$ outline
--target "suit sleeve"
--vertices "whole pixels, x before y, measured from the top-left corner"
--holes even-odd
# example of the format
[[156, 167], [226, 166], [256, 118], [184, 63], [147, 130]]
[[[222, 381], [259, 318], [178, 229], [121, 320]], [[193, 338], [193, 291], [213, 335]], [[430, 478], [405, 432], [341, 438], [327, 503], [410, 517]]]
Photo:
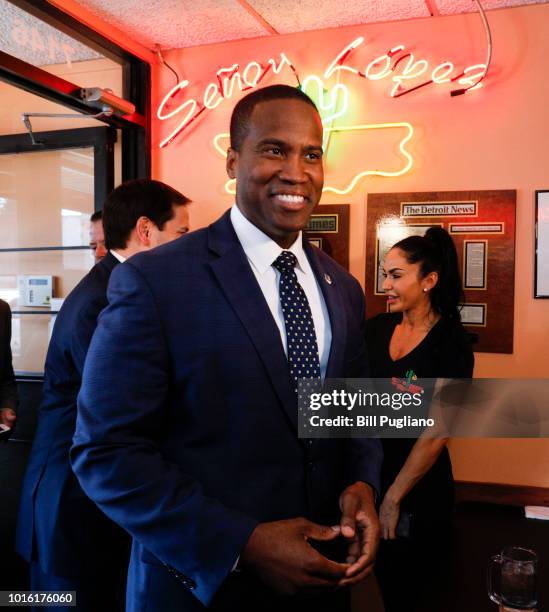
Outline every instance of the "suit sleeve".
[[71, 330], [70, 337], [70, 353], [72, 361], [78, 373], [82, 378], [85, 361], [95, 329], [97, 325], [98, 315], [105, 305], [97, 299], [88, 302], [84, 307], [79, 310], [74, 330]]
[[[381, 466], [383, 458], [382, 444], [378, 438], [353, 438], [348, 441], [349, 449], [348, 474], [347, 478], [348, 484], [358, 481], [365, 482], [373, 487], [378, 498], [381, 488]], [[366, 344], [366, 321], [365, 298], [360, 286], [357, 281], [352, 301], [353, 307], [352, 318], [357, 321], [358, 333], [353, 333], [351, 337], [352, 345], [351, 356], [346, 365], [346, 378], [368, 378], [370, 374]]]
[[1, 339], [3, 355], [3, 368], [0, 374], [0, 408], [11, 408], [16, 411], [18, 404], [18, 398], [17, 387], [12, 363], [11, 340], [11, 312], [9, 306], [6, 304], [5, 312], [4, 331], [4, 335]]
[[108, 293], [109, 305], [100, 316], [86, 359], [78, 407], [77, 425], [71, 453], [73, 468], [86, 494], [113, 520], [126, 530], [172, 571], [184, 578], [184, 582], [204, 605], [208, 604], [233, 566], [257, 522], [205, 495], [200, 484], [163, 456], [156, 442], [171, 423], [167, 404], [172, 369], [167, 344], [152, 294], [142, 275], [129, 262], [116, 268], [112, 274]]

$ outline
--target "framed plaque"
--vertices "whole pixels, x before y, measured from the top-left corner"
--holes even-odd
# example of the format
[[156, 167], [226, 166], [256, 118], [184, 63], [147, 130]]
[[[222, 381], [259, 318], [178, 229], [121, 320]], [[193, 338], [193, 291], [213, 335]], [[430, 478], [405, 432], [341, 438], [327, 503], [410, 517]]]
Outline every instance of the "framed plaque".
[[487, 258], [488, 244], [486, 240], [479, 241], [473, 240], [464, 240], [463, 272], [462, 276], [464, 289], [472, 289], [481, 290], [486, 289], [487, 283], [486, 279], [487, 263]]
[[487, 305], [485, 304], [466, 303], [460, 305], [460, 313], [462, 324], [469, 326], [477, 326], [486, 327], [486, 313]]
[[347, 270], [349, 269], [349, 233], [350, 225], [348, 204], [335, 205], [329, 204], [323, 204], [316, 207], [310, 217], [307, 225], [305, 229], [306, 235], [310, 243], [324, 251]]
[[[468, 191], [385, 193], [368, 194], [367, 206], [365, 290], [368, 318], [387, 310], [387, 302], [383, 290], [383, 261], [388, 250], [401, 239], [411, 235], [424, 234], [428, 227], [436, 225], [448, 231], [456, 246], [465, 299], [461, 311], [462, 321], [468, 332], [479, 338], [473, 349], [478, 352], [513, 353], [516, 190], [473, 190]], [[536, 292], [537, 297], [549, 297], [549, 190], [538, 194], [538, 230]]]
[[549, 190], [543, 191], [536, 191], [535, 230], [535, 265], [534, 298], [549, 298]]

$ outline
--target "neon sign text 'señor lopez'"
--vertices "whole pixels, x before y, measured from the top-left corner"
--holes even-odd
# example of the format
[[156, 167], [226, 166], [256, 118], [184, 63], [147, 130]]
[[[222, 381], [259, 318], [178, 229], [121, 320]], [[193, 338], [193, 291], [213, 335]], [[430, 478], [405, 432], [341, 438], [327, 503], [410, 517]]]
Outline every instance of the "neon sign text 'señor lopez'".
[[[347, 62], [352, 53], [364, 43], [364, 37], [359, 37], [347, 45], [330, 63], [322, 76], [326, 80], [340, 72], [371, 81], [387, 80], [391, 83], [390, 96], [396, 98], [431, 85], [440, 85], [457, 82], [462, 87], [472, 88], [482, 78], [486, 71], [486, 64], [477, 64], [469, 66], [461, 71], [450, 61], [444, 61], [431, 69], [427, 59], [417, 59], [413, 53], [406, 51], [405, 45], [397, 45], [386, 53], [373, 59], [361, 70], [356, 61], [351, 64]], [[200, 101], [190, 98], [172, 108], [176, 100], [191, 83], [187, 80], [181, 81], [167, 93], [158, 107], [157, 116], [162, 122], [176, 116], [180, 120], [175, 128], [160, 144], [161, 149], [169, 144], [190, 125], [207, 111], [215, 109], [223, 100], [231, 98], [237, 87], [240, 92], [256, 88], [268, 73], [278, 75], [285, 66], [297, 73], [287, 54], [280, 53], [278, 60], [270, 57], [264, 65], [252, 60], [241, 70], [238, 64], [220, 68], [216, 74], [216, 81], [210, 83], [205, 87]]]

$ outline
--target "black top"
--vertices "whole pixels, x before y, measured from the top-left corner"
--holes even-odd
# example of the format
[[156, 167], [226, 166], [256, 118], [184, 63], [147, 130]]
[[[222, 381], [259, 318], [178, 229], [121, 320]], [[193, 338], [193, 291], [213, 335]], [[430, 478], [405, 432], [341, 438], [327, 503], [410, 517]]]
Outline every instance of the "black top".
[[0, 409], [5, 408], [11, 408], [15, 410], [18, 404], [18, 399], [17, 388], [12, 363], [12, 356], [10, 344], [11, 338], [11, 311], [9, 305], [0, 299]]
[[[388, 350], [395, 327], [402, 321], [402, 313], [383, 313], [367, 321], [366, 336], [372, 378], [387, 378], [394, 377], [405, 378], [408, 371], [413, 370], [419, 381], [423, 378], [472, 378], [474, 358], [471, 344], [461, 322], [442, 317], [433, 327], [419, 345], [400, 359], [393, 360]], [[434, 465], [408, 494], [401, 504], [401, 508], [406, 511], [438, 514], [451, 510], [453, 503], [453, 480], [448, 450], [444, 448]], [[384, 458], [382, 469], [382, 493], [384, 494], [393, 482], [408, 456], [416, 440], [415, 438], [382, 439]]]

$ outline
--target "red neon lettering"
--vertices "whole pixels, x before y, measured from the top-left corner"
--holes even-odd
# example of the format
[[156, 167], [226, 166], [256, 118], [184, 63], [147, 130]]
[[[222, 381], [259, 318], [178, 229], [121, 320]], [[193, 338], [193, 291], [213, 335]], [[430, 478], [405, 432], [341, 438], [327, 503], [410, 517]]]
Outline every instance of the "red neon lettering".
[[452, 81], [450, 77], [449, 79], [449, 75], [454, 71], [454, 65], [450, 62], [443, 62], [433, 70], [431, 77], [432, 81], [437, 84], [441, 84]]
[[[404, 53], [391, 65], [394, 58], [406, 50], [404, 45], [395, 46], [388, 52], [373, 59], [366, 67], [364, 72], [360, 72], [357, 68], [343, 64], [350, 54], [364, 43], [364, 37], [358, 37], [342, 49], [328, 66], [324, 73], [325, 80], [341, 70], [374, 81], [392, 76], [393, 85], [390, 96], [396, 98], [432, 84], [441, 84], [457, 81], [468, 89], [473, 89], [486, 74], [486, 64], [479, 64], [467, 67], [462, 73], [451, 76], [455, 69], [454, 64], [448, 61], [442, 62], [433, 69], [429, 79], [404, 89], [403, 82], [410, 82], [419, 77], [429, 69], [429, 62], [424, 59], [416, 60], [413, 53]], [[240, 91], [256, 88], [270, 70], [277, 76], [286, 65], [297, 73], [291, 62], [284, 53], [280, 53], [279, 60], [271, 58], [263, 65], [255, 61], [249, 62], [241, 73], [238, 64], [218, 69], [216, 76], [218, 83], [212, 82], [205, 87], [203, 95], [203, 104], [199, 105], [194, 99], [187, 100], [171, 111], [165, 111], [169, 101], [190, 84], [188, 81], [183, 81], [170, 90], [158, 106], [157, 117], [163, 121], [183, 112], [187, 113], [176, 128], [159, 146], [163, 147], [167, 145], [191, 123], [206, 110], [215, 109], [225, 99], [232, 98], [236, 85]], [[23, 23], [17, 29], [12, 30], [12, 37], [21, 39], [28, 35]], [[68, 52], [74, 50], [63, 43], [63, 49], [69, 64]], [[404, 61], [402, 72], [395, 74], [396, 68]], [[50, 42], [50, 55], [52, 51]]]
[[[392, 69], [391, 66], [391, 59], [388, 54], [385, 54], [371, 61], [367, 66], [364, 72], [364, 77], [370, 80], [380, 80], [389, 75]], [[374, 72], [374, 71], [379, 65], [381, 69], [378, 68], [378, 72]]]
[[[214, 83], [209, 83], [205, 90], [203, 99], [205, 107], [211, 110], [217, 107], [221, 103], [223, 99], [221, 96], [218, 85]], [[215, 96], [218, 96], [217, 100], [214, 102]]]
[[[401, 74], [393, 76], [392, 79], [395, 84], [392, 89], [390, 94], [392, 98], [398, 93], [401, 88], [402, 82], [407, 79], [410, 80], [416, 78], [425, 72], [428, 66], [428, 62], [425, 59], [414, 61], [414, 57], [413, 53], [409, 53], [408, 60]], [[403, 56], [394, 64], [393, 71], [402, 59], [403, 60], [408, 56]]]
[[[245, 84], [248, 88], [255, 88], [259, 82], [265, 72], [259, 63], [252, 61], [247, 65], [242, 74], [242, 79]], [[255, 74], [250, 79], [249, 73], [251, 70], [255, 70]]]
[[[463, 77], [458, 80], [459, 84], [471, 87], [475, 86], [480, 79], [485, 75], [486, 71], [486, 64], [477, 64], [465, 68], [463, 73]], [[473, 74], [469, 73], [473, 72]]]
[[329, 78], [334, 73], [340, 71], [348, 71], [358, 75], [358, 69], [343, 65], [343, 63], [352, 51], [364, 42], [364, 37], [359, 37], [346, 46], [336, 57], [326, 70], [324, 74], [325, 79]]
[[275, 60], [272, 58], [269, 59], [268, 62], [272, 68], [274, 74], [278, 74], [282, 69], [284, 65], [291, 67], [292, 65], [290, 61], [284, 53], [280, 53], [280, 63], [277, 65]]
[[[222, 68], [217, 71], [217, 78], [219, 85], [219, 89], [220, 95], [224, 98], [228, 97], [227, 92], [227, 84], [230, 83], [230, 92], [231, 96], [234, 85], [233, 78], [236, 74], [240, 84], [240, 76], [237, 71], [238, 71], [238, 64], [234, 64], [231, 68]], [[222, 78], [221, 77], [224, 73], [228, 74]]]

